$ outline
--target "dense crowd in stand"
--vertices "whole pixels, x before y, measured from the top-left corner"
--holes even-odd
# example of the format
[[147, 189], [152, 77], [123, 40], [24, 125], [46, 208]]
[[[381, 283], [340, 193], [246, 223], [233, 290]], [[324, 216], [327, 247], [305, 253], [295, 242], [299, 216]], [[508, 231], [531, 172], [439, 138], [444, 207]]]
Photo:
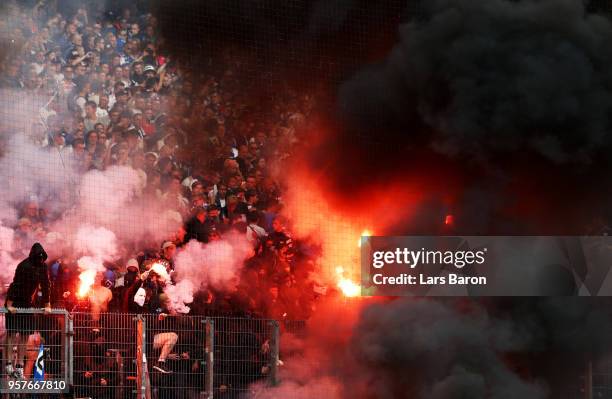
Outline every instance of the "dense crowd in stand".
[[[247, 261], [245, 284], [234, 299], [210, 290], [201, 293], [208, 308], [193, 310], [230, 312], [239, 309], [274, 317], [265, 304], [286, 297], [291, 302], [299, 301], [291, 286], [308, 272], [279, 212], [282, 207], [282, 187], [277, 177], [299, 141], [300, 131], [314, 105], [312, 95], [297, 96], [292, 90], [279, 90], [274, 95], [259, 96], [256, 89], [241, 80], [241, 56], [230, 49], [207, 66], [183, 65], [169, 58], [163, 51], [163, 41], [158, 35], [156, 18], [150, 14], [140, 14], [128, 7], [115, 14], [82, 8], [73, 9], [71, 14], [53, 13], [48, 7], [13, 11], [17, 17], [5, 29], [22, 50], [6, 58], [0, 83], [1, 87], [50, 96], [50, 100], [41, 114], [40, 123], [35, 120], [30, 139], [42, 147], [62, 154], [77, 162], [82, 171], [103, 170], [113, 165], [130, 166], [142, 179], [141, 195], [163, 203], [180, 214], [184, 226], [164, 242], [151, 244], [149, 248], [136, 248], [121, 261], [109, 266], [102, 283], [111, 289], [124, 288], [113, 293], [111, 310], [134, 311], [134, 302], [122, 298], [133, 282], [143, 277], [155, 287], [146, 271], [151, 260], [162, 260], [171, 272], [175, 251], [191, 239], [204, 243], [222, 238], [230, 229], [244, 234], [253, 245], [257, 255]], [[15, 229], [25, 255], [35, 238], [48, 236], [47, 225], [62, 215], [51, 215], [40, 198], [23, 202]], [[71, 281], [64, 287], [71, 266], [67, 256], [60, 262], [49, 260], [54, 304], [63, 303]], [[306, 317], [300, 310], [309, 306], [282, 310], [296, 318]], [[105, 196], [113, 193], [100, 193], [100, 206], [104, 206]]]
[[[92, 288], [94, 301], [84, 301], [76, 295], [79, 269], [70, 254], [47, 260], [50, 282], [49, 294], [52, 307], [91, 311], [94, 330], [99, 312], [151, 313], [160, 315], [171, 314], [161, 275], [151, 265], [160, 263], [171, 276], [176, 252], [192, 239], [206, 244], [234, 232], [244, 235], [252, 245], [254, 255], [246, 260], [237, 288], [226, 292], [209, 288], [200, 290], [191, 306], [191, 315], [233, 315], [287, 319], [308, 319], [317, 295], [308, 277], [313, 265], [287, 230], [287, 221], [279, 214], [283, 207], [281, 175], [287, 160], [299, 145], [302, 133], [314, 106], [313, 96], [295, 93], [280, 82], [272, 94], [250, 84], [241, 52], [231, 48], [210, 59], [207, 65], [184, 64], [167, 55], [155, 15], [127, 7], [110, 12], [97, 4], [71, 8], [58, 1], [38, 2], [29, 9], [11, 1], [4, 6], [11, 18], [0, 21], [0, 30], [11, 43], [1, 69], [0, 88], [15, 94], [31, 93], [48, 100], [28, 128], [28, 141], [75, 163], [81, 173], [120, 165], [135, 169], [143, 182], [136, 196], [160, 203], [180, 216], [182, 227], [162, 242], [149, 242], [145, 247], [129, 249], [119, 261], [106, 265], [107, 269]], [[33, 243], [54, 233], [48, 227], [62, 216], [46, 207], [54, 198], [31, 198], [16, 205], [20, 210], [15, 227], [15, 257], [23, 257]], [[155, 336], [153, 346], [161, 351], [158, 364], [160, 373], [167, 371], [163, 363], [178, 340], [176, 326]], [[16, 133], [3, 126], [3, 136]], [[100, 206], [104, 207], [104, 194], [100, 195]]]

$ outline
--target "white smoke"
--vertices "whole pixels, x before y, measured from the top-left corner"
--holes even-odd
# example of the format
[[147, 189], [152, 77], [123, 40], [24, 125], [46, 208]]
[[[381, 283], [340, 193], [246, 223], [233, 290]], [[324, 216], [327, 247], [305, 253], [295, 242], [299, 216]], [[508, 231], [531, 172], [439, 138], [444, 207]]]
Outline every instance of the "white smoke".
[[103, 260], [112, 260], [117, 254], [117, 242], [115, 234], [111, 231], [103, 227], [96, 227], [89, 225], [84, 225], [78, 229], [74, 238], [74, 242], [73, 247], [76, 252], [80, 254], [87, 254], [97, 259]]
[[193, 302], [194, 296], [195, 288], [193, 284], [190, 280], [182, 280], [175, 285], [171, 285], [167, 286], [165, 292], [168, 296], [170, 301], [170, 308], [176, 312], [185, 314], [190, 312], [190, 307], [186, 305]]
[[[95, 170], [84, 172], [71, 154], [71, 149], [46, 148], [49, 116], [54, 115], [51, 93], [39, 94], [22, 90], [0, 89], [0, 297], [13, 278], [16, 266], [29, 251], [31, 245], [37, 241], [42, 243], [51, 260], [61, 257], [76, 258], [80, 270], [99, 273], [105, 270], [104, 263], [122, 257], [133, 257], [132, 249], [158, 245], [178, 230], [183, 222], [182, 215], [159, 199], [142, 197], [142, 179], [132, 168], [112, 166], [103, 171]], [[34, 232], [23, 234], [15, 227], [26, 202], [34, 202], [46, 211], [52, 224]], [[17, 5], [9, 5], [11, 12], [31, 14], [33, 10]], [[5, 29], [0, 34], [0, 41], [9, 41], [12, 29]], [[9, 23], [18, 28], [20, 17]], [[72, 120], [61, 117], [66, 128]]]
[[81, 216], [86, 217], [88, 222], [106, 225], [111, 225], [123, 216], [122, 208], [134, 199], [136, 191], [140, 185], [140, 180], [138, 174], [134, 169], [124, 166], [112, 166], [103, 171], [95, 170], [89, 171], [83, 176], [79, 190], [80, 194], [80, 199], [79, 203]]
[[[104, 261], [113, 261], [118, 256], [118, 251], [116, 238], [113, 232], [102, 227], [95, 227], [88, 225], [84, 225], [78, 229], [74, 239], [73, 249], [76, 255], [83, 255], [77, 260], [77, 264], [80, 271], [81, 286], [89, 288], [95, 282], [97, 274], [105, 271]], [[85, 294], [84, 287], [80, 293]]]
[[[47, 143], [46, 131], [47, 115], [54, 113], [44, 106], [49, 103], [49, 97], [20, 91], [0, 90], [0, 196], [0, 287], [6, 287], [12, 280], [16, 266], [27, 254], [31, 245], [37, 241], [42, 243], [51, 259], [68, 255], [75, 258], [81, 272], [88, 271], [88, 275], [105, 271], [105, 262], [117, 260], [121, 256], [132, 257], [136, 254], [128, 252], [129, 248], [141, 248], [149, 245], [156, 246], [176, 232], [183, 222], [182, 216], [174, 209], [160, 199], [142, 196], [142, 179], [134, 169], [124, 166], [112, 166], [103, 171], [95, 170], [86, 171], [79, 170], [79, 165], [69, 151], [44, 147]], [[17, 234], [16, 226], [24, 204], [33, 202], [46, 211], [51, 223], [43, 229], [24, 234]]]
[[179, 250], [175, 258], [176, 287], [167, 287], [166, 291], [174, 308], [185, 310], [187, 304], [192, 303], [195, 292], [208, 287], [223, 291], [234, 289], [239, 281], [240, 273], [245, 260], [253, 254], [252, 246], [244, 235], [236, 233], [228, 233], [223, 240], [215, 241], [205, 244], [192, 240]]
[[84, 256], [77, 259], [77, 264], [81, 273], [80, 281], [89, 280], [94, 281], [97, 274], [105, 270], [103, 262], [98, 258], [93, 257], [89, 256]]
[[18, 262], [11, 254], [13, 252], [14, 238], [14, 234], [13, 230], [4, 226], [0, 225], [0, 284], [11, 280]]
[[48, 151], [30, 143], [23, 134], [18, 133], [9, 137], [5, 149], [4, 156], [0, 160], [0, 168], [2, 172], [0, 190], [0, 217], [14, 221], [18, 212], [13, 207], [20, 202], [27, 201], [43, 202], [53, 207], [52, 211], [63, 210], [58, 208], [62, 205], [66, 206], [67, 195], [78, 180], [78, 175], [71, 158], [56, 151]]
[[29, 251], [30, 246], [37, 240], [44, 241], [42, 237], [33, 233], [27, 236], [17, 236], [11, 226], [15, 225], [20, 213], [20, 207], [27, 202], [34, 202], [44, 207], [51, 214], [61, 214], [69, 204], [71, 188], [78, 184], [79, 176], [74, 164], [67, 154], [42, 148], [40, 143], [44, 136], [44, 120], [39, 113], [40, 109], [50, 98], [9, 90], [0, 90], [0, 183], [0, 284], [3, 292], [12, 279], [17, 265]]
[[140, 177], [134, 169], [124, 166], [112, 166], [104, 171], [92, 170], [83, 175], [79, 189], [79, 206], [73, 211], [69, 225], [78, 225], [85, 222], [105, 227], [114, 232], [122, 244], [138, 244], [163, 241], [178, 229], [182, 222], [182, 216], [168, 208], [162, 201], [154, 198], [144, 198], [136, 196], [142, 189]]

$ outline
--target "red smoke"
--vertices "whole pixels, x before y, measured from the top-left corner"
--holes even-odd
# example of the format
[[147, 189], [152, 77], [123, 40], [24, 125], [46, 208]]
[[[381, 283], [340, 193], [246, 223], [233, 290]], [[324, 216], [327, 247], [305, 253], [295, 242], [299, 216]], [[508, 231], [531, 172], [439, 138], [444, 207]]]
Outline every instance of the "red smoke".
[[338, 268], [342, 268], [343, 276], [353, 280], [358, 279], [360, 260], [359, 240], [362, 235], [384, 235], [388, 226], [411, 217], [417, 205], [423, 196], [422, 186], [418, 184], [413, 185], [400, 182], [382, 185], [374, 182], [366, 189], [356, 190], [351, 194], [331, 190], [325, 175], [312, 172], [302, 164], [294, 166], [289, 173], [288, 188], [284, 200], [285, 205], [284, 212], [292, 223], [291, 231], [299, 239], [309, 239], [321, 246], [321, 257], [319, 261], [320, 276], [325, 280], [338, 278]]
[[[345, 388], [343, 378], [350, 375], [353, 361], [351, 354], [347, 352], [355, 324], [364, 306], [385, 299], [357, 297], [360, 278], [360, 239], [362, 235], [386, 235], [388, 228], [401, 220], [410, 219], [436, 179], [431, 180], [422, 172], [395, 178], [391, 184], [384, 180], [372, 181], [367, 187], [361, 180], [353, 192], [338, 190], [325, 172], [336, 171], [333, 162], [314, 169], [308, 159], [298, 159], [293, 164], [291, 170], [287, 172], [287, 190], [283, 200], [285, 205], [283, 213], [291, 220], [291, 231], [295, 238], [318, 244], [321, 250], [317, 263], [317, 275], [312, 278], [328, 287], [327, 295], [320, 301], [308, 322], [305, 340], [300, 340], [287, 333], [282, 337], [280, 378], [282, 382], [278, 387], [257, 393], [258, 398], [291, 397], [295, 399], [321, 397], [331, 399], [343, 397]], [[310, 146], [316, 146], [326, 135], [324, 130], [319, 129], [310, 142]], [[367, 381], [351, 380], [350, 384], [367, 384]]]

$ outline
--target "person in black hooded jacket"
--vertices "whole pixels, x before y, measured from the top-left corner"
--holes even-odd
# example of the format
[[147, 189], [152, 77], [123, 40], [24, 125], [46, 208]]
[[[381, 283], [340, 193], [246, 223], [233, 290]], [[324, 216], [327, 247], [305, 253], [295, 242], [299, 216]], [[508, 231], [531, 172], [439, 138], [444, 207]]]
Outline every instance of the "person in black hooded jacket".
[[[13, 280], [9, 287], [6, 298], [5, 306], [8, 311], [6, 318], [6, 354], [12, 353], [12, 348], [17, 345], [17, 359], [7, 358], [6, 372], [23, 378], [23, 360], [25, 355], [26, 341], [36, 328], [34, 316], [30, 314], [17, 313], [17, 308], [30, 308], [34, 306], [38, 292], [40, 291], [46, 314], [51, 311], [50, 297], [50, 284], [46, 262], [47, 254], [40, 243], [34, 243], [27, 258], [18, 264]], [[13, 369], [13, 359], [15, 364]]]
[[45, 308], [50, 309], [50, 286], [48, 272], [45, 262], [47, 258], [47, 254], [40, 243], [35, 243], [31, 248], [28, 258], [19, 263], [16, 269], [13, 280], [8, 289], [5, 305], [10, 313], [15, 313], [15, 308], [19, 307], [28, 308], [33, 306], [36, 294], [40, 290]]

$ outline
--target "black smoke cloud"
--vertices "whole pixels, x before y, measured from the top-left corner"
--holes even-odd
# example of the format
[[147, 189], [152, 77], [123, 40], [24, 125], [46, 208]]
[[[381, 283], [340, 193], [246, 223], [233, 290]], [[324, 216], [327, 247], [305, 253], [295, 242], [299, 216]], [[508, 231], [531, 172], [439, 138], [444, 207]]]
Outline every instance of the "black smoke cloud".
[[377, 141], [407, 142], [418, 140], [417, 130], [427, 130], [429, 145], [441, 153], [488, 160], [499, 154], [530, 150], [555, 163], [575, 162], [588, 163], [599, 148], [609, 145], [610, 118], [612, 107], [612, 74], [609, 67], [611, 59], [612, 24], [605, 17], [586, 12], [582, 0], [509, 1], [505, 0], [436, 0], [421, 3], [421, 18], [400, 26], [398, 43], [382, 63], [364, 68], [340, 87], [339, 104], [350, 123], [367, 132]]
[[382, 305], [372, 305], [363, 311], [356, 325], [348, 351], [354, 355], [352, 378], [365, 383], [345, 386], [344, 397], [357, 397], [377, 399], [406, 397], [435, 399], [458, 398], [520, 398], [531, 399], [577, 397], [581, 384], [580, 376], [588, 360], [595, 361], [610, 347], [609, 335], [612, 331], [609, 314], [603, 306], [593, 307], [593, 302], [574, 298], [542, 298], [520, 300], [496, 301], [494, 306], [490, 303], [463, 303], [456, 301], [401, 299]]

